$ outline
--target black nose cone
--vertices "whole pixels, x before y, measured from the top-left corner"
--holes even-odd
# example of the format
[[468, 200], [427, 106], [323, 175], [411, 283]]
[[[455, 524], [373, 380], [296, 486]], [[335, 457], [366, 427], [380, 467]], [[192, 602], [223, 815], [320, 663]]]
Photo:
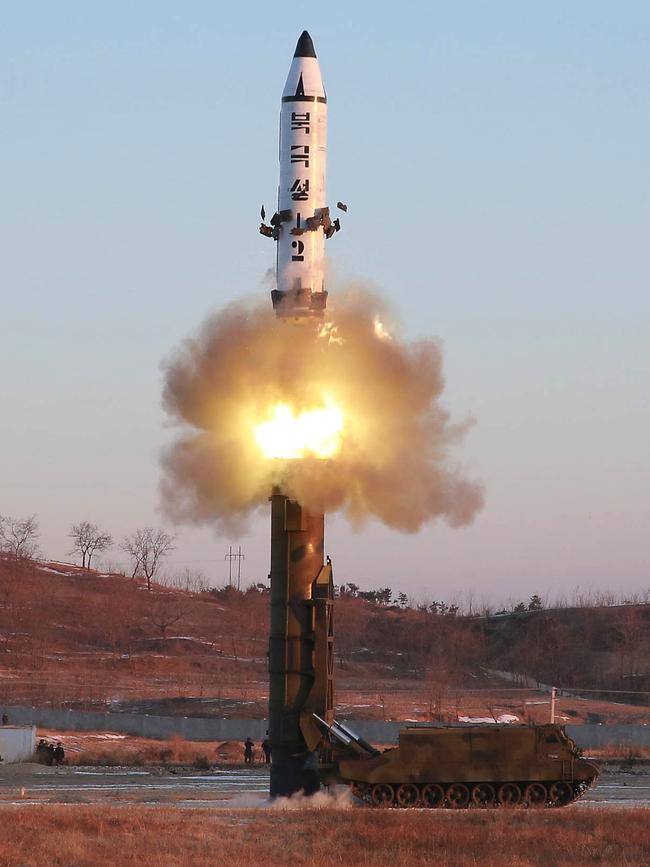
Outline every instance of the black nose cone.
[[316, 54], [312, 40], [308, 32], [304, 30], [299, 39], [295, 50], [294, 57], [311, 57], [316, 58]]

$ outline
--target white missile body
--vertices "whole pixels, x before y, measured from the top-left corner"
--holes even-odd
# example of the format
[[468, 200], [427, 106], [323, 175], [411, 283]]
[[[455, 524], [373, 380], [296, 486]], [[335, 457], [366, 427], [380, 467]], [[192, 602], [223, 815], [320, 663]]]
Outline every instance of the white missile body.
[[283, 92], [280, 117], [278, 210], [272, 219], [270, 227], [262, 223], [260, 232], [277, 240], [276, 288], [272, 293], [273, 306], [279, 316], [298, 319], [323, 316], [327, 295], [325, 288], [325, 237], [331, 237], [340, 227], [339, 221], [331, 221], [326, 205], [327, 101], [319, 65], [311, 38], [305, 30], [298, 42]]

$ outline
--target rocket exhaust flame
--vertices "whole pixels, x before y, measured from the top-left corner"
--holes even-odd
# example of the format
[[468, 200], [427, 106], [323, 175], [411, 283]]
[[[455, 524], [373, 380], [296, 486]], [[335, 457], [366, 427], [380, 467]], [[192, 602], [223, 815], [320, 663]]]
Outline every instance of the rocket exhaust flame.
[[340, 450], [344, 419], [342, 411], [328, 401], [323, 407], [302, 411], [296, 415], [289, 405], [282, 403], [276, 405], [271, 419], [254, 427], [255, 438], [265, 457], [272, 459], [297, 459], [312, 456], [322, 459], [331, 458]]
[[342, 511], [356, 525], [373, 516], [394, 528], [415, 532], [426, 522], [440, 518], [452, 525], [468, 524], [482, 504], [482, 487], [462, 477], [450, 453], [469, 426], [453, 424], [439, 402], [443, 387], [441, 350], [435, 341], [404, 342], [388, 321], [381, 299], [356, 288], [337, 294], [325, 324], [316, 320], [290, 332], [266, 307], [236, 303], [207, 320], [197, 336], [187, 341], [165, 367], [164, 405], [171, 419], [180, 424], [180, 434], [164, 455], [163, 504], [172, 519], [227, 526], [240, 522], [258, 508], [267, 508], [269, 492], [275, 486], [313, 512]]

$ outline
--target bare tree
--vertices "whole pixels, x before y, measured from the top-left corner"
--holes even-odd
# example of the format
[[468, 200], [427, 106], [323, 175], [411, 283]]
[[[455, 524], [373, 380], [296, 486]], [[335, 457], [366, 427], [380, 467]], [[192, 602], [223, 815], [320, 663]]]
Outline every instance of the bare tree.
[[131, 536], [125, 537], [120, 547], [129, 557], [131, 568], [131, 578], [135, 579], [137, 575], [141, 573], [142, 567], [142, 558], [144, 543], [142, 537], [144, 530], [138, 530]]
[[72, 526], [69, 536], [73, 541], [73, 546], [69, 554], [77, 554], [81, 556], [82, 560], [82, 568], [90, 570], [92, 558], [96, 552], [102, 552], [113, 546], [113, 539], [111, 535], [102, 531], [98, 526], [87, 521], [82, 521]]
[[164, 600], [154, 605], [149, 615], [149, 619], [154, 626], [160, 631], [161, 637], [164, 641], [167, 636], [167, 629], [171, 626], [179, 622], [183, 617], [185, 612], [174, 597]]
[[17, 519], [7, 516], [0, 516], [0, 549], [8, 553], [17, 560], [28, 560], [34, 557], [38, 551], [36, 540], [39, 535], [38, 521], [35, 514], [24, 519]]
[[155, 576], [161, 560], [174, 549], [174, 537], [162, 530], [147, 527], [138, 529], [133, 535], [125, 537], [121, 547], [128, 555], [131, 561], [133, 579], [139, 572], [146, 578], [148, 591], [151, 589], [151, 581]]

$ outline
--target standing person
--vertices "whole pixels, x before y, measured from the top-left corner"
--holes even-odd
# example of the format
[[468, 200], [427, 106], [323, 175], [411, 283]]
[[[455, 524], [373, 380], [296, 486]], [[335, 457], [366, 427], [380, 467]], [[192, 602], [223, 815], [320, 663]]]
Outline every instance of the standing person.
[[61, 765], [65, 757], [64, 749], [61, 742], [58, 742], [55, 749], [53, 754], [54, 760], [56, 765]]
[[261, 748], [265, 758], [265, 763], [268, 764], [271, 762], [271, 746], [268, 737], [265, 737], [261, 744]]
[[9, 724], [9, 720], [8, 715], [4, 712], [3, 712], [1, 720], [2, 720], [2, 725], [5, 726]]
[[247, 737], [244, 746], [244, 760], [246, 764], [253, 764], [253, 752], [254, 744], [250, 737]]

